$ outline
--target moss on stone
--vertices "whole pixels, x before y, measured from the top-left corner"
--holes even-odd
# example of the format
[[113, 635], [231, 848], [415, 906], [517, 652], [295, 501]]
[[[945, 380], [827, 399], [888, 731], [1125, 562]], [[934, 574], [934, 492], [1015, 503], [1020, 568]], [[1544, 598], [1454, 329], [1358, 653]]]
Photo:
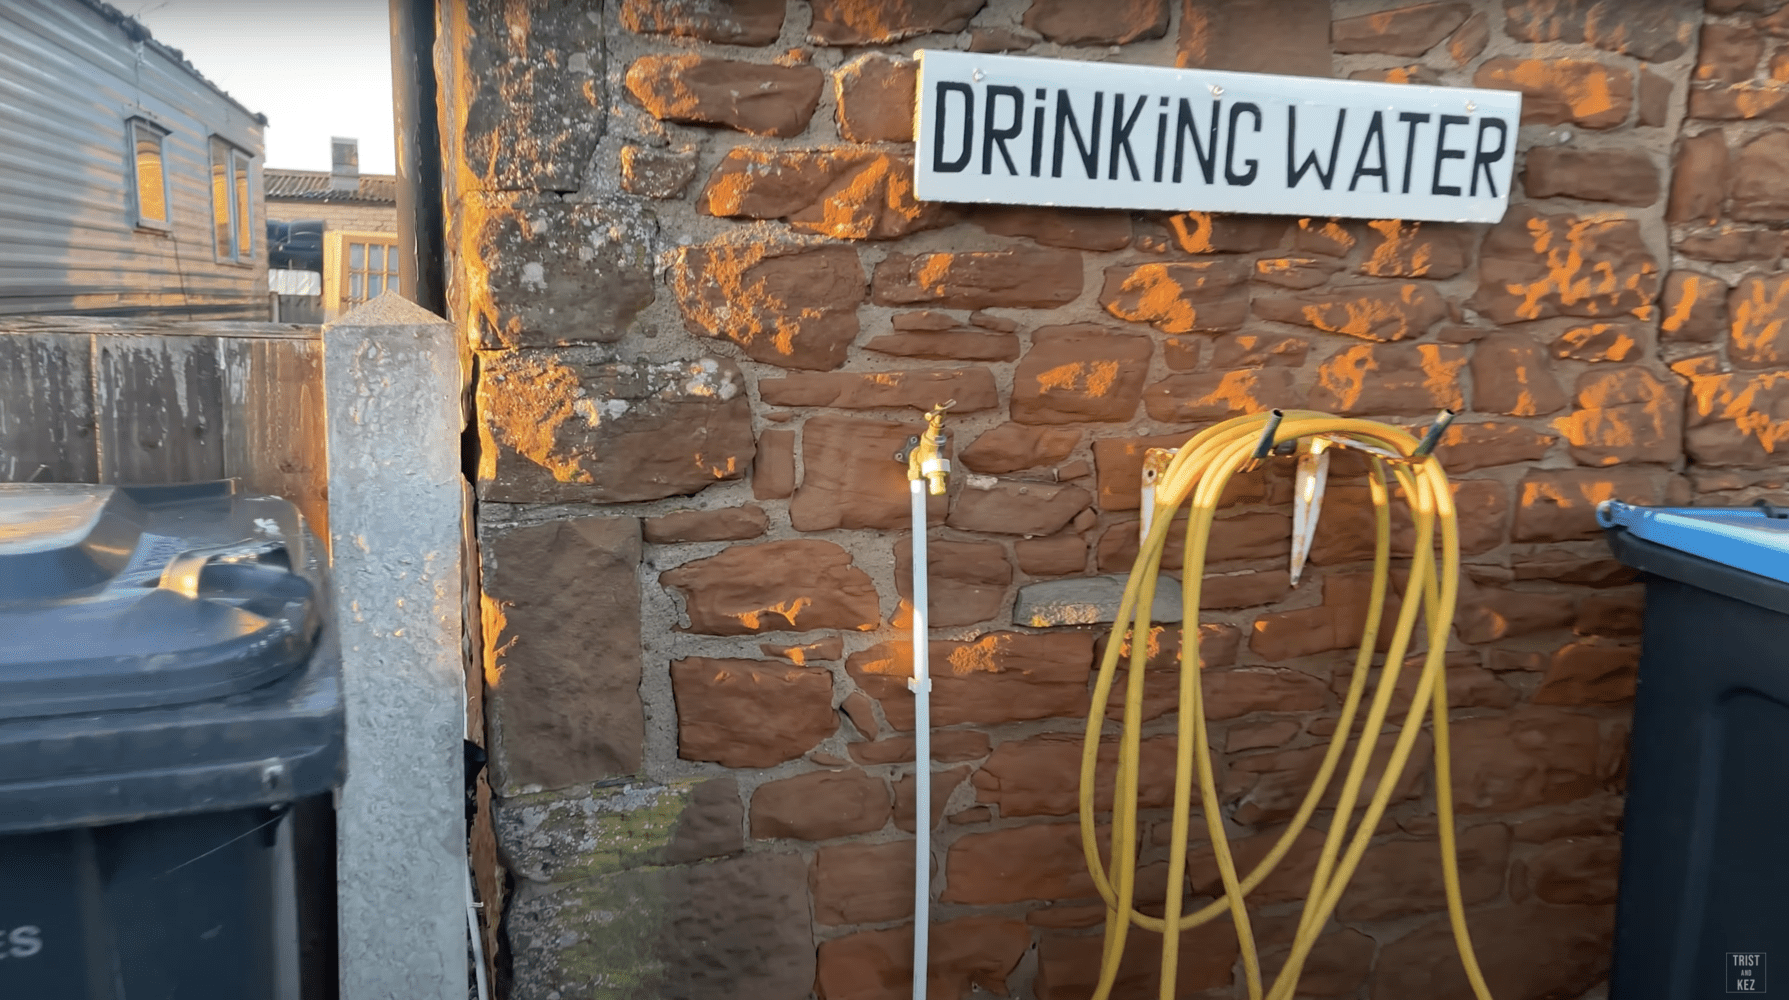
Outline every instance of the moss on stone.
[[609, 789], [579, 789], [572, 793], [539, 793], [506, 801], [499, 808], [498, 833], [506, 855], [520, 875], [538, 881], [565, 882], [665, 863], [666, 850], [674, 838], [684, 811], [689, 808], [698, 779], [659, 785], [630, 785]]

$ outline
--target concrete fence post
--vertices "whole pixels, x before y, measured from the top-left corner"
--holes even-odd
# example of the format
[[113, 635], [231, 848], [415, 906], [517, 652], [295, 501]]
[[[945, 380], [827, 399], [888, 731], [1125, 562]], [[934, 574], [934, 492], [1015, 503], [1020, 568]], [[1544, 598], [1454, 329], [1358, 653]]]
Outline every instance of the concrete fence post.
[[462, 492], [459, 455], [461, 426], [459, 354], [448, 322], [395, 295], [387, 295], [350, 312], [324, 329], [329, 504], [336, 604], [344, 661], [348, 770], [338, 813], [340, 983], [343, 1000], [464, 1000], [467, 990], [467, 898], [462, 742], [465, 726], [461, 588]]

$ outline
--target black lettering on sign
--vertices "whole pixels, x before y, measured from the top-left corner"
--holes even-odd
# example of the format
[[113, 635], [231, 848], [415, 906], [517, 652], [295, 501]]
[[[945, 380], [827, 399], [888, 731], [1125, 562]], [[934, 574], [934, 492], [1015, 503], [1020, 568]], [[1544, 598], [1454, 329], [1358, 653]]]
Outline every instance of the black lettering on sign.
[[1323, 189], [1330, 189], [1334, 174], [1346, 117], [1346, 108], [1338, 109], [1327, 169], [1318, 163], [1317, 151], [1314, 147], [1307, 155], [1303, 163], [1295, 165], [1297, 154], [1296, 129], [1296, 105], [1288, 105], [1287, 159], [1287, 189], [1295, 188], [1306, 172], [1314, 169]]
[[[1019, 88], [1006, 85], [992, 85], [987, 88], [986, 115], [984, 120], [981, 165], [981, 173], [986, 175], [991, 173], [993, 149], [997, 146], [1010, 175], [1018, 176], [1018, 171], [1006, 146], [1007, 141], [1018, 136], [1023, 129], [1024, 96]], [[1002, 127], [995, 127], [996, 110], [999, 98], [1007, 98], [1012, 104], [1011, 122]]]
[[[1499, 197], [1490, 167], [1504, 156], [1507, 144], [1508, 126], [1504, 119], [1489, 117], [1480, 119], [1474, 150], [1474, 160], [1469, 192], [1471, 196], [1478, 196], [1479, 174], [1482, 169], [1490, 197]], [[1485, 132], [1494, 128], [1498, 134], [1497, 147], [1488, 152], [1483, 148]]]
[[1425, 113], [1401, 112], [1398, 120], [1409, 124], [1402, 177], [1401, 193], [1406, 194], [1410, 193], [1411, 176], [1415, 150], [1417, 129], [1420, 124], [1431, 120], [1432, 115]]
[[1448, 149], [1445, 144], [1447, 129], [1453, 125], [1465, 125], [1470, 123], [1470, 119], [1464, 116], [1442, 115], [1439, 120], [1436, 144], [1436, 152], [1432, 175], [1431, 194], [1438, 195], [1459, 196], [1462, 190], [1457, 186], [1445, 186], [1440, 183], [1444, 162], [1448, 159], [1465, 159], [1465, 151]]
[[[936, 107], [933, 142], [933, 170], [942, 173], [962, 172], [969, 163], [973, 150], [974, 119], [975, 99], [973, 91], [968, 84], [952, 81], [941, 81], [937, 84], [935, 103]], [[947, 117], [946, 95], [953, 92], [962, 94], [964, 102], [964, 119], [962, 131], [962, 151], [959, 157], [951, 161], [944, 160]]]
[[[1153, 163], [1153, 182], [1160, 183], [1163, 179], [1167, 121], [1167, 112], [1163, 109], [1158, 115]], [[1169, 99], [1166, 95], [1158, 99], [1159, 106], [1165, 109], [1169, 103]]]
[[1116, 92], [1113, 103], [1113, 127], [1111, 134], [1108, 173], [1108, 179], [1118, 179], [1119, 158], [1121, 151], [1128, 166], [1132, 181], [1141, 179], [1131, 145], [1131, 134], [1147, 100], [1146, 96], [1138, 95], [1127, 119], [1124, 109], [1124, 95]]
[[1052, 177], [1061, 177], [1066, 130], [1072, 130], [1078, 152], [1088, 179], [1098, 180], [1098, 162], [1104, 91], [1095, 91], [1094, 96], [1090, 128], [1091, 141], [1085, 143], [1067, 90], [1058, 88], [1055, 109], [1055, 129], [1052, 168]]
[[1041, 172], [1044, 131], [1044, 122], [1046, 90], [1038, 87], [1034, 92], [1035, 106], [1033, 111], [1031, 152], [1029, 166], [1029, 174], [1033, 177], [1039, 177]]
[[1172, 177], [1174, 184], [1182, 181], [1186, 138], [1191, 138], [1195, 156], [1206, 184], [1213, 184], [1218, 142], [1219, 120], [1221, 113], [1221, 101], [1213, 100], [1208, 130], [1209, 145], [1201, 144], [1196, 128], [1196, 121], [1188, 98], [1179, 98], [1176, 118], [1174, 163]]
[[[1373, 111], [1353, 173], [1348, 190], [1353, 193], [1362, 177], [1377, 176], [1380, 180], [1383, 193], [1389, 193], [1387, 158], [1384, 140], [1383, 111]], [[1366, 161], [1369, 150], [1377, 146], [1378, 166], [1374, 168], [1367, 168]]]
[[1258, 133], [1262, 130], [1263, 117], [1259, 106], [1251, 102], [1240, 102], [1232, 106], [1229, 115], [1224, 174], [1226, 183], [1238, 186], [1247, 186], [1253, 184], [1258, 172], [1258, 160], [1248, 159], [1244, 161], [1248, 168], [1245, 173], [1238, 173], [1235, 169], [1236, 138], [1238, 130], [1238, 120], [1241, 114], [1248, 113], [1254, 118], [1253, 131]]

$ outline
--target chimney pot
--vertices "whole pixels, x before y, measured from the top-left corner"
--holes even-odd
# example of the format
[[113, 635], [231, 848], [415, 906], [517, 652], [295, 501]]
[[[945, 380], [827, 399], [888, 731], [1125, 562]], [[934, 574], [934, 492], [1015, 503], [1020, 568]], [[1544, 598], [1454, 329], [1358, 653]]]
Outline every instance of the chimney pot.
[[359, 187], [358, 152], [357, 138], [331, 137], [332, 163], [330, 181], [330, 191], [357, 191]]

